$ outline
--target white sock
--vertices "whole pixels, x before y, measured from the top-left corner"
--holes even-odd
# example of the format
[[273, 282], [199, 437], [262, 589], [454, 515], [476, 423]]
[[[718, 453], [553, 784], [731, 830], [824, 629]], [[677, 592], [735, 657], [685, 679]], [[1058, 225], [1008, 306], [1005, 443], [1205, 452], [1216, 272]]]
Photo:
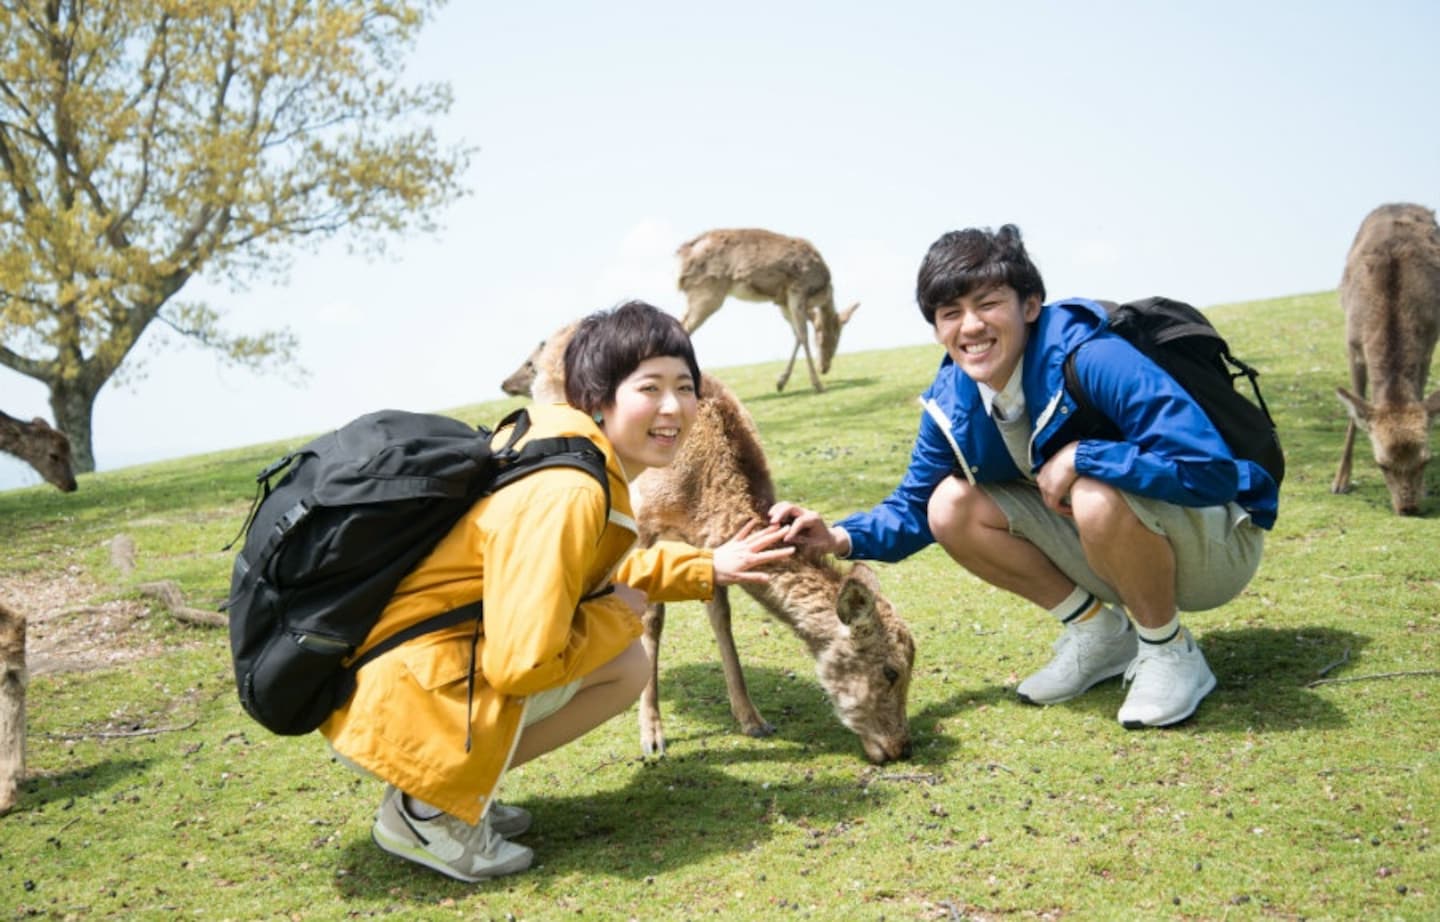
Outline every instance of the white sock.
[[1101, 602], [1089, 591], [1077, 586], [1065, 599], [1048, 611], [1063, 625], [1069, 626], [1087, 621], [1098, 613], [1102, 606]]
[[419, 820], [431, 820], [441, 815], [443, 811], [425, 802], [406, 794], [402, 794], [402, 808], [413, 818]]
[[1149, 628], [1141, 625], [1137, 622], [1136, 627], [1140, 640], [1146, 643], [1159, 646], [1168, 643], [1178, 638], [1180, 633], [1178, 611], [1169, 621], [1159, 627]]

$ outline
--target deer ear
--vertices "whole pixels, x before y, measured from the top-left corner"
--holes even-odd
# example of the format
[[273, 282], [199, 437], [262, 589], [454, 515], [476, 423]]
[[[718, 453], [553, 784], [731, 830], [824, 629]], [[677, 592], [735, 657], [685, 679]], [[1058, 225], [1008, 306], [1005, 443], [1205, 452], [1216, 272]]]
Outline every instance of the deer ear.
[[836, 605], [837, 615], [840, 621], [851, 629], [852, 634], [865, 634], [877, 626], [875, 596], [875, 592], [864, 577], [868, 570], [861, 572], [858, 565], [846, 578], [841, 587]]
[[1336, 387], [1336, 394], [1346, 408], [1349, 415], [1360, 427], [1367, 427], [1372, 414], [1372, 407], [1367, 401], [1353, 394], [1344, 388]]
[[839, 315], [839, 321], [842, 326], [848, 322], [860, 305], [859, 302], [855, 302], [842, 312]]
[[1433, 425], [1436, 421], [1436, 417], [1440, 417], [1440, 388], [1428, 395], [1424, 405], [1429, 418], [1428, 422]]

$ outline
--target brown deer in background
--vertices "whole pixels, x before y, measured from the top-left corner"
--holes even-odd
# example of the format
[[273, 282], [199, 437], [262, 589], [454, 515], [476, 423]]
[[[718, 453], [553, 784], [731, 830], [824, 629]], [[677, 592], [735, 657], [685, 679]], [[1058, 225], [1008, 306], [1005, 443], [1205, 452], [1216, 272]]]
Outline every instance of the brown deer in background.
[[18, 799], [19, 786], [25, 774], [25, 741], [26, 719], [25, 699], [27, 680], [26, 657], [26, 623], [24, 618], [0, 601], [0, 816], [12, 809]]
[[[859, 737], [867, 759], [878, 764], [910, 755], [910, 739], [906, 707], [915, 646], [908, 628], [881, 593], [873, 570], [858, 563], [844, 571], [833, 560], [796, 555], [769, 569], [770, 582], [740, 586], [801, 639], [816, 662], [817, 678], [843, 724]], [[708, 548], [721, 544], [754, 518], [763, 521], [775, 499], [773, 484], [753, 421], [733, 393], [707, 375], [702, 379], [697, 419], [672, 466], [644, 471], [632, 485], [642, 546], [668, 537]], [[732, 713], [745, 733], [759, 738], [775, 731], [750, 700], [734, 641], [727, 587], [718, 587], [706, 610], [719, 650]], [[574, 330], [573, 324], [550, 336], [507, 381], [507, 391], [527, 385], [537, 401], [564, 400], [563, 352]], [[663, 755], [665, 743], [658, 696], [660, 643], [664, 624], [664, 605], [651, 605], [644, 619], [644, 645], [652, 660], [652, 677], [640, 700], [641, 745], [646, 755]]]
[[44, 480], [64, 492], [74, 492], [77, 488], [69, 439], [38, 416], [28, 423], [0, 412], [0, 450], [24, 460], [41, 475]]
[[1331, 491], [1340, 494], [1350, 489], [1352, 455], [1357, 427], [1367, 432], [1397, 515], [1417, 515], [1425, 493], [1424, 472], [1430, 457], [1427, 429], [1440, 412], [1440, 389], [1424, 397], [1429, 368], [1440, 332], [1440, 229], [1431, 210], [1412, 204], [1390, 204], [1377, 207], [1363, 221], [1347, 257], [1338, 295], [1346, 316], [1347, 355], [1353, 392], [1337, 387], [1337, 393], [1349, 415], [1340, 464]]
[[796, 340], [787, 366], [777, 380], [777, 390], [784, 390], [800, 349], [804, 349], [813, 390], [824, 390], [812, 356], [807, 324], [813, 326], [821, 373], [828, 373], [843, 328], [860, 304], [856, 303], [837, 315], [829, 270], [817, 250], [808, 241], [759, 229], [720, 229], [706, 232], [683, 244], [677, 251], [680, 261], [678, 288], [686, 295], [688, 307], [682, 323], [692, 335], [731, 295], [745, 300], [776, 303], [791, 326]]

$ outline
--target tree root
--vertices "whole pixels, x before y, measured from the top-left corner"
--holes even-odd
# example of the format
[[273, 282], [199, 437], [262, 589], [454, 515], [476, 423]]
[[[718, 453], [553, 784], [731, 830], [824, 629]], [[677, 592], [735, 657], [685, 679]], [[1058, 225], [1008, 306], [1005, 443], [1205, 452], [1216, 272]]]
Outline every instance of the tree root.
[[190, 607], [186, 605], [183, 594], [176, 583], [170, 580], [139, 584], [137, 588], [144, 596], [158, 600], [167, 608], [172, 617], [179, 621], [203, 626], [224, 627], [228, 626], [228, 620], [218, 613]]

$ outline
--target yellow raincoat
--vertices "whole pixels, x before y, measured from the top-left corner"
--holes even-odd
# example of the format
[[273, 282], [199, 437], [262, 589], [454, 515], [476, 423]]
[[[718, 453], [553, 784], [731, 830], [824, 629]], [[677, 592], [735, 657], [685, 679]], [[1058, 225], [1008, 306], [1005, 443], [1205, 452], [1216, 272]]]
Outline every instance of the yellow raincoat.
[[[580, 435], [593, 440], [605, 453], [612, 505], [607, 520], [603, 490], [590, 474], [564, 466], [541, 470], [478, 502], [402, 582], [358, 654], [396, 632], [436, 614], [484, 598], [484, 616], [479, 628], [467, 624], [421, 636], [377, 658], [358, 672], [354, 695], [319, 728], [338, 753], [406, 792], [470, 823], [478, 822], [509, 762], [520, 732], [527, 695], [574, 682], [614, 658], [642, 633], [641, 621], [613, 594], [580, 603], [582, 597], [615, 581], [639, 588], [654, 601], [707, 600], [714, 594], [711, 551], [669, 541], [630, 554], [636, 536], [627, 480], [612, 447], [588, 416], [563, 404], [532, 407], [529, 438]], [[496, 433], [498, 446], [509, 434]]]

